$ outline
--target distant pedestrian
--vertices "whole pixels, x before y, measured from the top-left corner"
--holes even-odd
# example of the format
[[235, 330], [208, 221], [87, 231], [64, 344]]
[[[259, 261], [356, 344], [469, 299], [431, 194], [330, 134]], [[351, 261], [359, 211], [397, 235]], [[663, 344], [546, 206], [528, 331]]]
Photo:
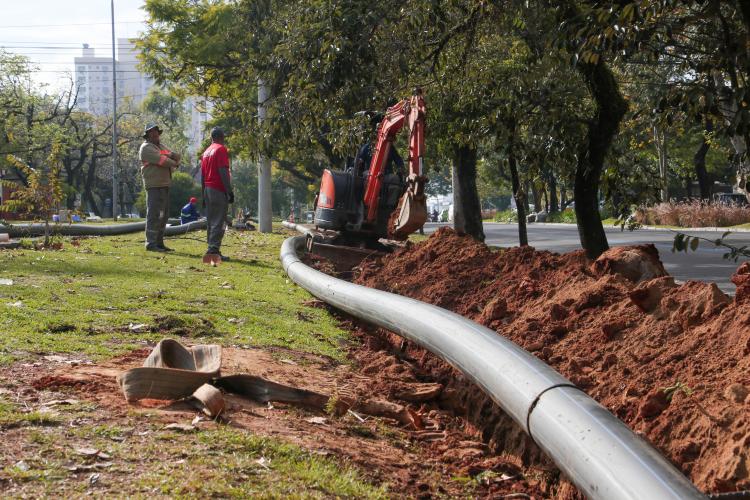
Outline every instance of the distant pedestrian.
[[146, 250], [151, 251], [164, 252], [172, 250], [164, 246], [164, 234], [169, 212], [169, 190], [171, 183], [172, 174], [179, 166], [181, 154], [168, 150], [160, 141], [161, 130], [156, 124], [148, 124], [144, 130], [144, 141], [139, 150], [139, 158], [142, 164], [141, 171], [146, 192], [147, 205], [146, 226]]
[[229, 204], [234, 203], [234, 194], [232, 189], [230, 172], [229, 157], [227, 149], [224, 145], [225, 135], [221, 128], [216, 127], [211, 130], [212, 144], [205, 150], [201, 158], [201, 165], [203, 196], [206, 208], [207, 226], [207, 256], [219, 256], [223, 262], [229, 259], [221, 254], [220, 249], [225, 230], [226, 217]]
[[197, 202], [197, 198], [191, 197], [186, 205], [182, 207], [180, 216], [181, 224], [185, 224], [196, 221], [200, 216], [200, 215], [196, 207]]

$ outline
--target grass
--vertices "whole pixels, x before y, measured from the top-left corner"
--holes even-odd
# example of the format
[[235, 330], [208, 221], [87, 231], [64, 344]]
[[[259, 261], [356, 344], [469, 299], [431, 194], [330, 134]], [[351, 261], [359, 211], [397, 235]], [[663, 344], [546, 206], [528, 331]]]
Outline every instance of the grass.
[[[68, 239], [60, 251], [0, 250], [0, 279], [13, 280], [13, 285], [0, 285], [0, 365], [41, 354], [65, 353], [97, 360], [124, 353], [171, 334], [227, 345], [281, 346], [343, 359], [342, 345], [348, 337], [324, 310], [308, 308], [302, 304], [310, 296], [288, 280], [278, 262], [278, 251], [285, 234], [230, 233], [225, 238], [223, 252], [235, 259], [214, 268], [200, 263], [205, 244], [199, 241], [203, 233], [194, 233], [166, 241], [176, 251], [170, 254], [145, 252], [140, 234], [109, 238], [90, 238], [78, 240], [79, 246], [73, 246]], [[162, 328], [174, 317], [181, 318], [179, 328]]]
[[55, 415], [47, 414], [36, 411], [31, 411], [25, 412], [20, 409], [18, 405], [11, 403], [0, 398], [0, 430], [18, 427], [29, 426], [38, 426], [55, 425], [59, 423], [59, 419]]
[[[368, 482], [360, 471], [348, 464], [315, 454], [293, 445], [226, 426], [207, 429], [194, 433], [178, 433], [164, 429], [162, 424], [149, 423], [144, 416], [134, 427], [108, 427], [97, 425], [36, 430], [28, 434], [28, 442], [20, 453], [6, 458], [1, 450], [0, 457], [8, 459], [12, 464], [0, 469], [0, 487], [4, 481], [15, 485], [14, 492], [23, 496], [81, 496], [87, 492], [102, 496], [152, 497], [159, 496], [182, 498], [227, 498], [387, 498], [387, 485], [375, 485]], [[100, 460], [83, 456], [78, 451], [81, 447], [103, 451], [108, 457]], [[104, 476], [98, 484], [92, 485], [90, 477], [97, 472]]]
[[[0, 283], [12, 280], [12, 285], [0, 284], [0, 365], [44, 361], [41, 355], [62, 354], [75, 359], [105, 360], [166, 337], [183, 337], [185, 341], [250, 346], [280, 346], [345, 360], [344, 347], [351, 339], [325, 310], [304, 305], [311, 295], [289, 282], [278, 261], [279, 246], [288, 235], [278, 230], [272, 234], [227, 232], [222, 251], [234, 259], [214, 268], [201, 264], [205, 234], [195, 233], [166, 241], [176, 251], [167, 255], [144, 251], [142, 233], [111, 238], [64, 239], [61, 251], [40, 251], [25, 249], [0, 251]], [[371, 484], [363, 473], [345, 461], [322, 456], [277, 439], [255, 435], [243, 429], [216, 425], [191, 434], [165, 430], [162, 418], [152, 412], [131, 410], [115, 415], [86, 401], [56, 406], [48, 412], [32, 400], [30, 408], [10, 401], [6, 395], [20, 393], [1, 389], [15, 386], [13, 381], [0, 382], [0, 431], [4, 442], [0, 456], [0, 495], [31, 497], [62, 496], [191, 497], [284, 498], [386, 498], [388, 485]], [[90, 468], [103, 460], [81, 456], [75, 448], [99, 449], [111, 456], [105, 469]], [[76, 472], [76, 466], [90, 467]]]

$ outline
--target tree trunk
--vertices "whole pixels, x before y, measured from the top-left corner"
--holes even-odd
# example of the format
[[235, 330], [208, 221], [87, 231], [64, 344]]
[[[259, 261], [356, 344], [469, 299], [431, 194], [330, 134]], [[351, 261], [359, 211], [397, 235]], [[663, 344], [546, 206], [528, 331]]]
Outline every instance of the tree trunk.
[[549, 213], [555, 213], [559, 211], [559, 205], [557, 193], [557, 182], [554, 174], [550, 173], [548, 185], [549, 195]]
[[602, 61], [595, 64], [579, 64], [578, 69], [584, 78], [595, 104], [594, 118], [588, 123], [586, 140], [582, 145], [576, 168], [574, 191], [575, 209], [580, 240], [589, 258], [595, 259], [609, 248], [598, 208], [598, 193], [605, 157], [621, 121], [627, 110], [627, 104], [620, 92], [618, 84], [608, 67]]
[[[711, 193], [711, 183], [706, 168], [706, 156], [710, 146], [704, 135], [702, 142], [698, 150], [693, 157], [694, 166], [699, 186], [701, 200], [710, 201]], [[714, 129], [711, 120], [706, 120], [706, 132], [710, 132]]]
[[96, 215], [100, 216], [102, 215], [96, 203], [93, 193], [93, 186], [95, 177], [97, 157], [94, 153], [92, 156], [83, 191], [83, 198], [90, 205], [91, 209]]
[[531, 182], [531, 187], [534, 206], [534, 211], [537, 213], [543, 211], [543, 207], [541, 194], [539, 189], [535, 182]]
[[454, 146], [454, 227], [457, 232], [467, 234], [480, 241], [484, 241], [485, 237], [482, 224], [481, 207], [476, 182], [477, 171], [476, 167], [477, 159], [477, 149], [467, 145]]
[[687, 176], [686, 175], [683, 179], [685, 184], [686, 194], [687, 200], [690, 201], [692, 200], [692, 181], [691, 177]]
[[666, 139], [664, 130], [654, 126], [653, 128], [654, 142], [657, 152], [659, 170], [661, 185], [660, 194], [661, 192], [661, 201], [665, 203], [669, 201], [667, 170], [667, 162]]
[[516, 204], [518, 223], [519, 246], [527, 246], [528, 242], [526, 220], [526, 196], [524, 191], [522, 191], [518, 173], [517, 164], [514, 147], [515, 141], [516, 124], [514, 120], [511, 120], [508, 125], [509, 131], [507, 153], [511, 178], [512, 190], [513, 196]]

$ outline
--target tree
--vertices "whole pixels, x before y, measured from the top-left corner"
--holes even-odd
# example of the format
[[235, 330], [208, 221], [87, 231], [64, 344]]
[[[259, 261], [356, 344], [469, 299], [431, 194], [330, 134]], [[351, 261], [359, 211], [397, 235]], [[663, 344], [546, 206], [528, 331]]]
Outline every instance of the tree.
[[[0, 206], [0, 210], [18, 212], [41, 218], [45, 224], [44, 246], [48, 246], [50, 242], [50, 233], [49, 222], [63, 197], [63, 188], [60, 179], [62, 148], [61, 142], [58, 140], [52, 145], [50, 154], [43, 165], [33, 168], [27, 165], [20, 159], [12, 155], [8, 155], [6, 160], [25, 175], [27, 185], [15, 189], [12, 193], [9, 200], [5, 200]], [[9, 182], [0, 180], [0, 184]]]

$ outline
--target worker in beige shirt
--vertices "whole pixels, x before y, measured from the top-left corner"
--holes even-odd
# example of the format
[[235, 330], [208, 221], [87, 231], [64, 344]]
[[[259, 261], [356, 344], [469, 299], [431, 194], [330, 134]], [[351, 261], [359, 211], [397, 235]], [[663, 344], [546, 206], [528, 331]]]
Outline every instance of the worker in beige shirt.
[[161, 130], [156, 124], [150, 124], [145, 127], [143, 136], [145, 140], [139, 149], [139, 158], [142, 164], [141, 171], [146, 192], [147, 205], [146, 226], [146, 250], [160, 252], [172, 251], [164, 245], [164, 234], [169, 212], [169, 190], [171, 183], [172, 173], [179, 167], [180, 157], [179, 153], [169, 151], [160, 141]]

